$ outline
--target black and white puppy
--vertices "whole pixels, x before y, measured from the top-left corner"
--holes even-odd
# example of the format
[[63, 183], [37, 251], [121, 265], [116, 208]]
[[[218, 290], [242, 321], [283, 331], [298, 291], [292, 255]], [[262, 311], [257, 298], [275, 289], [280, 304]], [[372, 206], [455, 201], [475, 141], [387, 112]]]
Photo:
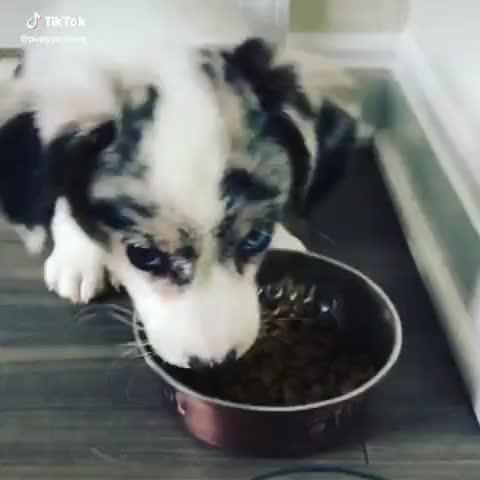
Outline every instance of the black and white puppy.
[[256, 298], [255, 275], [273, 237], [287, 238], [279, 223], [289, 207], [300, 215], [341, 177], [356, 139], [356, 122], [345, 112], [305, 86], [301, 72], [293, 64], [285, 63], [263, 40], [252, 38], [224, 0], [205, 2], [177, 0], [118, 2], [88, 0], [60, 5], [58, 12], [85, 18], [84, 44], [38, 45], [27, 50], [20, 69], [0, 84], [0, 203], [7, 220], [13, 224], [31, 251], [40, 252], [50, 238], [54, 248], [46, 261], [44, 274], [47, 287], [73, 302], [89, 302], [104, 286], [106, 270], [125, 287], [143, 321], [151, 346], [168, 362], [184, 367], [217, 364], [245, 353], [258, 334], [260, 317]]

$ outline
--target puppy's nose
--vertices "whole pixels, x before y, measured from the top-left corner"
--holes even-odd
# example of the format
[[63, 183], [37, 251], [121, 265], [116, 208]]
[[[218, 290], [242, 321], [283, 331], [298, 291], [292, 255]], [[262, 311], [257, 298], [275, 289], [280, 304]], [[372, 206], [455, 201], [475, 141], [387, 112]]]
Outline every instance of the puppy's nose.
[[222, 369], [227, 368], [233, 365], [237, 359], [237, 354], [235, 350], [231, 350], [225, 357], [221, 362], [213, 362], [205, 361], [195, 356], [190, 357], [188, 361], [188, 365], [191, 369], [196, 371], [202, 373], [218, 369]]
[[212, 365], [210, 362], [201, 360], [199, 357], [193, 356], [189, 358], [188, 362], [188, 366], [193, 370], [200, 373], [210, 370], [210, 369]]

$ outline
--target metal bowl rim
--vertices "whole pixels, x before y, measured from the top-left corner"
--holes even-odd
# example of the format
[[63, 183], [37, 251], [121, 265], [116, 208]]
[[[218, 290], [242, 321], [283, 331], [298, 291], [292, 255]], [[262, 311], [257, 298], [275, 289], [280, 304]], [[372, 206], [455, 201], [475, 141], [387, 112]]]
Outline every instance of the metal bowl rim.
[[402, 325], [396, 308], [388, 296], [379, 285], [357, 269], [337, 260], [322, 255], [309, 252], [299, 252], [283, 249], [274, 249], [278, 251], [293, 252], [326, 262], [348, 271], [361, 278], [382, 300], [392, 315], [394, 331], [394, 345], [387, 361], [383, 367], [367, 382], [346, 394], [319, 402], [292, 406], [263, 406], [238, 403], [204, 395], [178, 381], [156, 363], [145, 349], [139, 333], [139, 322], [133, 321], [133, 329], [136, 342], [145, 361], [164, 381], [176, 389], [193, 397], [211, 404], [234, 409], [261, 412], [268, 412], [287, 413], [313, 410], [347, 402], [362, 395], [383, 380], [396, 363], [401, 352], [403, 341]]

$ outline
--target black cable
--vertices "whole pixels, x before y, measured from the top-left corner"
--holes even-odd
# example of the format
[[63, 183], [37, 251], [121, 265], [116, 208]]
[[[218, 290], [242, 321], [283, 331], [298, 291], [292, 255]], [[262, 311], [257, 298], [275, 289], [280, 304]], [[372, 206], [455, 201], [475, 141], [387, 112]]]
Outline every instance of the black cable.
[[316, 473], [323, 474], [341, 474], [359, 479], [370, 480], [387, 480], [386, 478], [371, 474], [364, 473], [338, 467], [316, 466], [312, 466], [308, 467], [303, 467], [279, 470], [265, 474], [262, 474], [251, 479], [252, 480], [271, 480], [280, 479], [289, 475], [306, 474]]

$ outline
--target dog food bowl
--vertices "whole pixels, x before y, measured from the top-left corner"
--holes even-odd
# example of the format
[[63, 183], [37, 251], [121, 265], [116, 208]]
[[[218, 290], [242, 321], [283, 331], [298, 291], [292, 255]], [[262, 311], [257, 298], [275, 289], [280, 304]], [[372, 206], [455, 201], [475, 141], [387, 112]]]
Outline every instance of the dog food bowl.
[[365, 382], [353, 390], [329, 400], [292, 406], [261, 406], [233, 402], [200, 393], [185, 384], [146, 347], [144, 333], [139, 322], [134, 322], [134, 332], [136, 340], [147, 363], [157, 375], [162, 385], [166, 403], [190, 433], [202, 441], [235, 453], [257, 456], [280, 457], [304, 456], [325, 448], [330, 448], [342, 441], [355, 424], [355, 420], [369, 394], [389, 373], [399, 357], [402, 343], [402, 332], [400, 320], [395, 308], [387, 296], [374, 282], [358, 271], [344, 264], [321, 256], [284, 250], [269, 251], [258, 273], [259, 297], [261, 302], [272, 302], [287, 298], [293, 299], [300, 304], [313, 301], [319, 320], [325, 313], [335, 320], [351, 343], [370, 356], [376, 372]]

